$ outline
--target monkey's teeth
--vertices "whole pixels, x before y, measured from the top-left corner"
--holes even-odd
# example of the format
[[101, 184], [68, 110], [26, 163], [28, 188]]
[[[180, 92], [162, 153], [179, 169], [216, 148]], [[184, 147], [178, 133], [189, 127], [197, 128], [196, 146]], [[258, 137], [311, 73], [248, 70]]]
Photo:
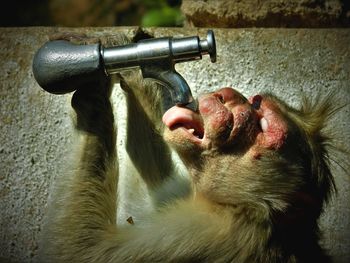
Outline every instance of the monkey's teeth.
[[266, 119], [265, 118], [261, 118], [260, 121], [260, 125], [263, 132], [266, 132], [268, 128], [268, 123]]
[[187, 131], [197, 138], [200, 139], [201, 139], [200, 133], [199, 135], [194, 128], [190, 128], [188, 129], [187, 130]]

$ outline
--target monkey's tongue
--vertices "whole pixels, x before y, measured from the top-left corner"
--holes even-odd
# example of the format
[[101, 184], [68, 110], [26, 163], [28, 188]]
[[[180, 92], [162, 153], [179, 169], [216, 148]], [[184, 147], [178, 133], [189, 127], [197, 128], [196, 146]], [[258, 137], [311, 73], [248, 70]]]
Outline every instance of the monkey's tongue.
[[163, 123], [170, 129], [172, 130], [181, 127], [185, 128], [191, 133], [198, 137], [202, 138], [204, 134], [204, 132], [203, 123], [201, 118], [200, 115], [186, 108], [177, 106], [174, 106], [165, 112], [162, 119]]

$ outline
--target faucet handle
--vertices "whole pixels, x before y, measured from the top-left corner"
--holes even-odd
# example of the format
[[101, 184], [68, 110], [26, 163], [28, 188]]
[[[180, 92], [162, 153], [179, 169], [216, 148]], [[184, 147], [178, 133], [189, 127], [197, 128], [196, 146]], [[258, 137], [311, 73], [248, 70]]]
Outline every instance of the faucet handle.
[[216, 43], [214, 33], [212, 30], [208, 30], [207, 35], [207, 39], [205, 40], [200, 40], [200, 42], [199, 44], [202, 52], [200, 53], [205, 54], [209, 54], [210, 58], [212, 63], [215, 63], [217, 59], [216, 47]]

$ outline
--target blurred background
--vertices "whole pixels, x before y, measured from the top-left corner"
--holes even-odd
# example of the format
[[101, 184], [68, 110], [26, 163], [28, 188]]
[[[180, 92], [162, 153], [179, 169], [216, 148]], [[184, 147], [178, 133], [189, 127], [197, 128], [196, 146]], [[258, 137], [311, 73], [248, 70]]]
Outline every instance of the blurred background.
[[0, 13], [0, 26], [67, 26], [71, 27], [84, 26], [133, 26], [137, 25], [148, 26], [182, 26], [184, 21], [183, 16], [180, 10], [182, 0], [13, 0], [7, 2], [6, 6], [2, 7]]
[[245, 1], [237, 0], [12, 0], [5, 3], [0, 11], [0, 27], [29, 26], [52, 26], [75, 27], [98, 26], [136, 26], [175, 27], [191, 25], [198, 27], [222, 27], [231, 28], [254, 27], [303, 27], [307, 28], [322, 27], [350, 27], [350, 0], [249, 0]]

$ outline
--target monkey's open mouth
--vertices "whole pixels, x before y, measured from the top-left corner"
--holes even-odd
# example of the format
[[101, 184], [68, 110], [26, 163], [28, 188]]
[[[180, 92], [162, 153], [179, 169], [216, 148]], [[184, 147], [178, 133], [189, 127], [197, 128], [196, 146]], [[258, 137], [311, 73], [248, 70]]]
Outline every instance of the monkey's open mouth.
[[164, 124], [171, 130], [175, 130], [176, 129], [181, 128], [187, 132], [192, 138], [201, 139], [201, 141], [204, 137], [204, 132], [203, 121], [200, 115], [186, 108], [175, 106], [171, 108], [164, 114], [163, 119]]
[[199, 139], [203, 139], [204, 135], [204, 131], [200, 128], [194, 126], [193, 123], [178, 123], [170, 127], [170, 130], [173, 130], [179, 128], [183, 128], [188, 132], [194, 136]]

